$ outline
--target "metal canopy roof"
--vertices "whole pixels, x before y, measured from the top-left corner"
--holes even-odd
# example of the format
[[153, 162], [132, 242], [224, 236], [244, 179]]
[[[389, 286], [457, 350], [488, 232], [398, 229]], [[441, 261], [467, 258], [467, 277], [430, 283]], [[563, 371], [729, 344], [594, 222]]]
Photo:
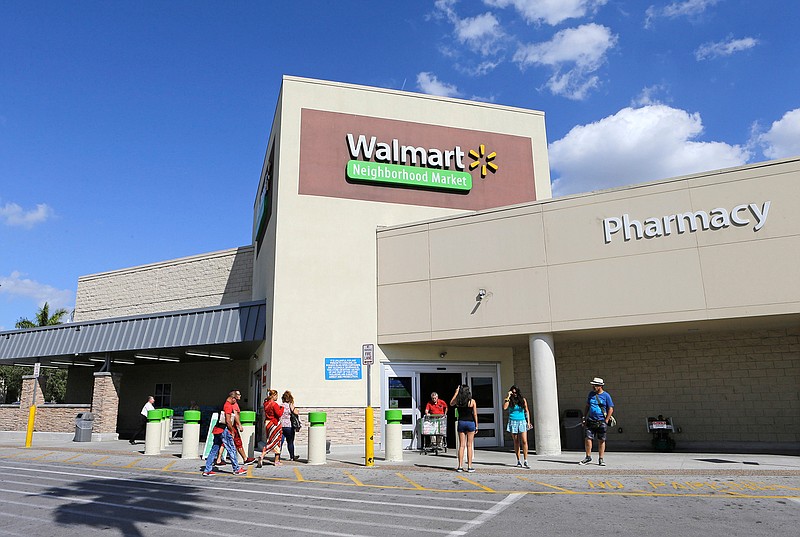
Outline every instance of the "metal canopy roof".
[[66, 324], [32, 329], [0, 332], [0, 361], [25, 360], [94, 354], [110, 352], [149, 350], [264, 341], [266, 329], [266, 301], [231, 304], [193, 310], [179, 311]]

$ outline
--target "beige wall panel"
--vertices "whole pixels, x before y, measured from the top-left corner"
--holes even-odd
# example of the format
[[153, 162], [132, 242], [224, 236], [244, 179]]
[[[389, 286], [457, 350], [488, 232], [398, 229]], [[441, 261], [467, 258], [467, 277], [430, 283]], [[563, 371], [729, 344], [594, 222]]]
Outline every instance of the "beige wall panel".
[[409, 281], [426, 280], [430, 278], [429, 265], [429, 254], [428, 233], [419, 231], [380, 238], [377, 242], [378, 256], [378, 284], [382, 285]]
[[[485, 329], [482, 335], [491, 335], [496, 328], [535, 323], [547, 323], [549, 316], [549, 305], [547, 289], [547, 274], [545, 268], [533, 268], [435, 280], [431, 282], [432, 331], [478, 328]], [[488, 293], [479, 303], [476, 299], [479, 289], [485, 289]], [[496, 334], [506, 334], [505, 329]]]
[[800, 297], [800, 236], [778, 239], [731, 244], [702, 248], [700, 253], [703, 270], [704, 285], [709, 309], [738, 307], [743, 309], [738, 316], [750, 316], [750, 306], [774, 304], [795, 304], [784, 313], [796, 312]]
[[588, 259], [601, 259], [692, 247], [696, 245], [696, 240], [691, 233], [678, 234], [674, 232], [670, 236], [625, 241], [621, 230], [611, 235], [611, 243], [605, 244], [603, 221], [607, 218], [620, 218], [627, 213], [631, 219], [643, 222], [649, 218], [658, 218], [672, 214], [677, 210], [688, 211], [691, 207], [691, 197], [684, 183], [667, 183], [667, 184], [596, 195], [563, 203], [555, 202], [545, 204], [543, 216], [546, 236], [548, 261], [551, 265], [579, 262]]
[[431, 329], [430, 308], [430, 285], [428, 281], [378, 286], [378, 310], [383, 313], [378, 319], [378, 333], [382, 334], [429, 333]]
[[796, 171], [794, 175], [786, 173], [755, 177], [751, 179], [698, 186], [692, 189], [692, 200], [696, 210], [709, 211], [716, 208], [722, 208], [728, 211], [741, 204], [755, 204], [762, 212], [765, 201], [770, 201], [770, 207], [762, 228], [755, 232], [756, 217], [749, 209], [741, 212], [739, 216], [750, 221], [749, 225], [729, 227], [714, 231], [697, 232], [697, 240], [700, 246], [766, 239], [800, 234], [796, 219], [800, 212], [800, 182]]
[[[669, 314], [675, 312], [690, 312], [704, 309], [705, 305], [699, 260], [695, 249], [617, 258], [549, 267], [549, 274], [553, 322], [596, 319], [596, 326], [606, 326], [611, 318], [626, 316]], [[651, 317], [650, 322], [658, 320]]]
[[452, 226], [435, 228], [430, 230], [431, 252], [431, 278], [439, 278], [469, 274], [485, 273], [502, 270], [511, 270], [545, 265], [546, 259], [542, 229], [542, 217], [538, 211], [530, 214], [506, 217], [494, 214], [490, 221], [476, 222], [470, 219], [457, 219]]

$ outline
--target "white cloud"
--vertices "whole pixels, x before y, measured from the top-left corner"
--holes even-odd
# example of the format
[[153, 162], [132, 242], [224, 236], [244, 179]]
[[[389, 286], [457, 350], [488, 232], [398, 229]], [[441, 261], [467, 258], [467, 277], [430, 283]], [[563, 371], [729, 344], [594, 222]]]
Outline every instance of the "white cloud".
[[726, 41], [719, 42], [715, 43], [711, 42], [701, 45], [695, 52], [695, 56], [698, 61], [731, 55], [735, 53], [750, 49], [754, 47], [758, 44], [758, 40], [750, 37], [739, 39], [730, 38]]
[[[548, 42], [536, 43], [520, 46], [513, 59], [522, 67], [537, 65], [553, 67], [554, 73], [546, 84], [552, 93], [575, 99], [583, 99], [588, 90], [597, 86], [599, 82], [598, 76], [592, 75], [603, 63], [609, 50], [616, 45], [618, 38], [608, 27], [591, 23], [560, 31]], [[565, 65], [573, 65], [570, 69], [563, 71]]]
[[500, 51], [505, 35], [498, 20], [490, 11], [473, 17], [463, 18], [459, 17], [454, 8], [456, 0], [436, 0], [434, 16], [438, 18], [444, 18], [452, 24], [455, 36], [459, 43], [467, 45], [469, 49], [484, 56], [494, 55]]
[[750, 156], [749, 152], [740, 146], [717, 142], [702, 142], [694, 141], [703, 131], [701, 116], [663, 105], [651, 105], [638, 108], [625, 108], [613, 115], [591, 124], [574, 127], [565, 137], [549, 144], [549, 158], [555, 179], [553, 183], [554, 196], [626, 185], [745, 164]]
[[46, 204], [37, 204], [36, 208], [26, 211], [19, 205], [15, 203], [7, 203], [0, 207], [0, 221], [9, 226], [16, 226], [30, 228], [37, 224], [44, 222], [54, 214], [53, 210]]
[[758, 142], [764, 147], [763, 152], [766, 157], [773, 159], [792, 157], [800, 156], [800, 108], [787, 112], [780, 120], [773, 122], [770, 129], [765, 133], [758, 136]]
[[471, 18], [460, 19], [454, 22], [456, 35], [459, 41], [469, 46], [472, 51], [479, 52], [483, 57], [497, 53], [500, 47], [500, 41], [504, 38], [504, 33], [500, 26], [499, 22], [492, 13], [488, 12]]
[[[39, 307], [43, 306], [46, 301], [52, 310], [60, 308], [66, 308], [71, 310], [74, 306], [74, 298], [72, 290], [63, 290], [26, 278], [19, 271], [12, 271], [10, 275], [6, 276], [0, 276], [0, 294], [5, 294], [11, 297], [21, 297], [31, 299], [35, 301]], [[31, 318], [36, 312], [31, 312], [27, 317]]]
[[483, 0], [486, 5], [502, 8], [513, 6], [520, 15], [529, 23], [539, 24], [543, 22], [552, 25], [556, 25], [568, 19], [585, 17], [589, 12], [595, 13], [599, 7], [606, 4], [608, 0]]
[[417, 76], [417, 83], [420, 90], [424, 93], [434, 95], [449, 97], [456, 97], [460, 95], [460, 93], [455, 85], [449, 84], [439, 81], [435, 75], [429, 72], [420, 72]]
[[682, 2], [674, 2], [662, 8], [658, 8], [654, 6], [650, 6], [646, 11], [645, 27], [650, 28], [654, 19], [660, 17], [670, 18], [685, 17], [695, 17], [701, 14], [711, 7], [717, 4], [721, 0], [686, 0]]
[[663, 85], [646, 86], [637, 97], [632, 100], [631, 107], [639, 107], [664, 103], [657, 96], [658, 93], [665, 92], [667, 88]]

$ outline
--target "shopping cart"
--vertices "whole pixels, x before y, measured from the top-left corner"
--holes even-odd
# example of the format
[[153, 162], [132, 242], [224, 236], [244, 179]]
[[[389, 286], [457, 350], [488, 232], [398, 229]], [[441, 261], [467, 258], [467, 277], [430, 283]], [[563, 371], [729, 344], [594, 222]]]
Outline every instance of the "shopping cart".
[[420, 452], [423, 454], [432, 453], [438, 455], [439, 451], [447, 452], [447, 444], [446, 440], [447, 428], [447, 424], [446, 415], [429, 415], [422, 417], [419, 421]]

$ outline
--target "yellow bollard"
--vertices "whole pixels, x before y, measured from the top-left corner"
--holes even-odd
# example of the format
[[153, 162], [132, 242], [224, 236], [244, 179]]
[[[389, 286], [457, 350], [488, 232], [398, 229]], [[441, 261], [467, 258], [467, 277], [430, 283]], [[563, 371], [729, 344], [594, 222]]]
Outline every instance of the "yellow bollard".
[[373, 408], [369, 405], [365, 410], [365, 465], [368, 467], [374, 466], [374, 429]]
[[27, 428], [25, 448], [31, 447], [33, 433], [34, 429], [36, 410], [36, 406], [32, 405], [30, 408]]

